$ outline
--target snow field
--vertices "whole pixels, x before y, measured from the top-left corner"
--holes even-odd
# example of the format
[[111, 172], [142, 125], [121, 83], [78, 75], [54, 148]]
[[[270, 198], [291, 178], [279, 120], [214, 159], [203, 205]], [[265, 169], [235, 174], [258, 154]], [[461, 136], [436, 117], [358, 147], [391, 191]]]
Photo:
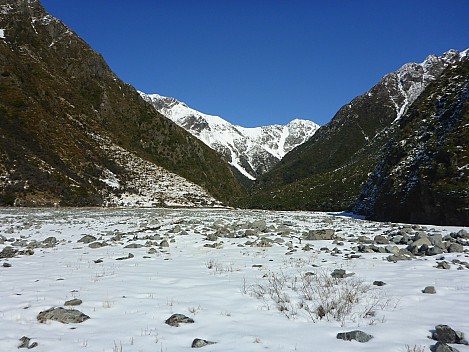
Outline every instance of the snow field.
[[[434, 342], [427, 337], [436, 324], [446, 324], [469, 335], [469, 269], [456, 270], [456, 264], [449, 270], [435, 269], [437, 257], [419, 257], [415, 260], [392, 263], [386, 260], [387, 254], [363, 253], [356, 259], [344, 258], [354, 244], [346, 240], [365, 235], [371, 238], [392, 228], [393, 224], [382, 224], [324, 213], [244, 211], [216, 209], [1, 209], [0, 214], [0, 234], [8, 239], [0, 248], [12, 245], [9, 239], [43, 240], [51, 236], [57, 237], [58, 245], [50, 248], [36, 248], [34, 255], [0, 260], [13, 265], [9, 268], [0, 266], [0, 351], [15, 351], [23, 335], [39, 343], [34, 351], [191, 351], [191, 341], [197, 337], [218, 343], [203, 347], [203, 351], [384, 351], [406, 351], [406, 346], [425, 346], [427, 352]], [[343, 283], [359, 279], [379, 301], [375, 315], [365, 317], [353, 314], [339, 321], [325, 318], [313, 320], [298, 304], [303, 300], [300, 287], [305, 273], [330, 273], [335, 269], [344, 269], [353, 276], [339, 280]], [[63, 305], [65, 301], [78, 297], [84, 302], [76, 308], [92, 318], [80, 324], [63, 324], [52, 320], [42, 324], [35, 319], [38, 313], [49, 308]], [[286, 278], [282, 293], [288, 296], [288, 314], [279, 311], [277, 303], [267, 294], [259, 298], [254, 294], [259, 287], [268, 287], [272, 276]], [[267, 230], [241, 238], [219, 237], [216, 242], [206, 240], [206, 235], [215, 233], [218, 229], [231, 227], [230, 232], [242, 233], [260, 219], [266, 222]], [[343, 245], [329, 241], [298, 241], [303, 232], [324, 228], [333, 229], [344, 238]], [[336, 339], [337, 332], [360, 329], [375, 336], [369, 343], [348, 342]], [[168, 247], [123, 248], [132, 243], [145, 245], [149, 240], [144, 238], [155, 235], [170, 242]], [[194, 319], [195, 323], [172, 327], [163, 322], [174, 313], [184, 314]], [[85, 235], [92, 235], [111, 245], [95, 249], [77, 241]], [[277, 240], [270, 248], [246, 245], [247, 241], [259, 243], [261, 237]], [[468, 262], [468, 253], [445, 253], [445, 261], [456, 259]], [[445, 234], [461, 229], [426, 226], [427, 231]], [[434, 285], [438, 293], [432, 295], [420, 292], [428, 285]], [[367, 297], [355, 307], [358, 312], [372, 300]], [[342, 253], [333, 254], [320, 248], [339, 249]], [[377, 279], [387, 284], [381, 287], [371, 285]], [[291, 229], [289, 234], [279, 235], [280, 229]], [[458, 351], [469, 351], [467, 346], [457, 345]], [[305, 244], [312, 246], [312, 251], [302, 251]], [[120, 240], [110, 241], [118, 234], [122, 235]], [[117, 260], [131, 253], [133, 258]], [[147, 253], [150, 248], [156, 249], [154, 254]], [[216, 243], [219, 248], [205, 247]]]

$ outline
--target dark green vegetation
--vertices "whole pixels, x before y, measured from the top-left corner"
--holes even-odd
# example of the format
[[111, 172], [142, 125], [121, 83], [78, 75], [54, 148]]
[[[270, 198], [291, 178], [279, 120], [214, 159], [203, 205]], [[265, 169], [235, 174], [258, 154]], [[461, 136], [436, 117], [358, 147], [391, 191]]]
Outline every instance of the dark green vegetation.
[[422, 93], [399, 123], [395, 137], [387, 145], [383, 152], [381, 161], [363, 189], [355, 205], [355, 210], [373, 219], [382, 220], [439, 224], [454, 224], [469, 225], [469, 151], [467, 147], [469, 140], [469, 58], [448, 68], [438, 80], [433, 83]]
[[330, 123], [321, 127], [311, 139], [288, 154], [276, 165], [272, 171], [260, 178], [249, 206], [264, 207], [271, 209], [298, 209], [331, 211], [347, 209], [353, 204], [362, 184], [372, 170], [376, 162], [376, 156], [374, 152], [384, 144], [387, 138], [384, 129], [392, 123], [396, 117], [396, 110], [390, 97], [397, 92], [395, 77], [387, 76], [377, 85], [371, 89], [369, 93], [356, 98], [349, 104], [341, 108]]
[[134, 88], [120, 80], [109, 68], [102, 57], [59, 21], [49, 16], [37, 1], [0, 1], [0, 5], [12, 5], [7, 15], [0, 15], [0, 27], [5, 29], [5, 39], [0, 39], [0, 204], [39, 205], [100, 205], [102, 201], [100, 190], [106, 185], [100, 180], [105, 169], [125, 178], [125, 171], [108, 155], [112, 152], [105, 149], [100, 142], [103, 138], [149, 161], [204, 187], [216, 198], [229, 203], [232, 198], [239, 196], [244, 192], [229, 167], [214, 151], [156, 112], [150, 105], [143, 101]]

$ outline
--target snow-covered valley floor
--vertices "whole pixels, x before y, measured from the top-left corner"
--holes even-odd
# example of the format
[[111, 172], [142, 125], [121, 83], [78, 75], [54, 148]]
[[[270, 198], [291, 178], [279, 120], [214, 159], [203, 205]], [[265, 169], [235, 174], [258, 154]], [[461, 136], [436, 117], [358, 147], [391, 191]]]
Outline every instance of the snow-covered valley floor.
[[[217, 343], [202, 347], [202, 351], [428, 351], [436, 342], [428, 337], [438, 324], [446, 324], [469, 335], [469, 240], [460, 227], [412, 226], [371, 222], [337, 214], [298, 212], [276, 212], [215, 209], [0, 209], [0, 347], [0, 351], [16, 351], [23, 336], [30, 338], [29, 346], [35, 351], [59, 352], [90, 351], [189, 351], [195, 337]], [[418, 255], [409, 260], [388, 261], [388, 257], [399, 248], [407, 248], [418, 241], [430, 248], [437, 244], [455, 252], [424, 256]], [[38, 321], [37, 314], [54, 307], [76, 309], [90, 317], [85, 322], [65, 324], [54, 320]], [[336, 339], [337, 333], [360, 329], [373, 337], [368, 343]], [[175, 327], [164, 323], [172, 314], [183, 314], [195, 321]], [[79, 298], [83, 302], [76, 306], [64, 306], [64, 302]], [[434, 286], [436, 294], [421, 292], [428, 286]], [[452, 345], [460, 351], [469, 351], [468, 345]], [[395, 256], [400, 259], [407, 257], [401, 253]]]

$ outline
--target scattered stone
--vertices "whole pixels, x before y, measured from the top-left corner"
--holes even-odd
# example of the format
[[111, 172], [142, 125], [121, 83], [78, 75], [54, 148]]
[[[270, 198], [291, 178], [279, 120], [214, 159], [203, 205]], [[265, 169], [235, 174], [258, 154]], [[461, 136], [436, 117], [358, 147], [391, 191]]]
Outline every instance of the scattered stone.
[[206, 240], [211, 241], [217, 241], [218, 239], [218, 238], [217, 234], [213, 233], [210, 234], [209, 233], [206, 237]]
[[173, 314], [172, 316], [165, 321], [165, 323], [171, 326], [177, 327], [182, 323], [194, 323], [194, 320], [182, 314]]
[[464, 248], [462, 244], [456, 243], [451, 243], [447, 249], [447, 251], [451, 253], [453, 252], [462, 253], [464, 250]]
[[93, 249], [100, 248], [101, 248], [108, 245], [107, 243], [103, 242], [92, 242], [94, 243], [90, 243], [88, 246]]
[[444, 249], [443, 248], [438, 246], [434, 246], [429, 248], [428, 249], [426, 253], [427, 256], [431, 256], [438, 255], [444, 253]]
[[348, 341], [355, 340], [361, 343], [365, 343], [369, 341], [373, 338], [373, 336], [362, 331], [358, 330], [354, 330], [354, 331], [345, 332], [337, 334], [337, 339], [340, 339]]
[[394, 235], [391, 240], [392, 242], [396, 244], [400, 244], [403, 237], [404, 236], [398, 235]]
[[102, 259], [101, 259], [94, 260], [94, 263], [101, 263], [104, 261]]
[[257, 220], [259, 221], [255, 221], [249, 224], [249, 227], [253, 229], [258, 231], [259, 232], [265, 232], [267, 228], [266, 221], [264, 220]]
[[73, 309], [65, 309], [61, 307], [51, 308], [45, 311], [40, 312], [37, 317], [37, 319], [40, 323], [44, 323], [48, 320], [54, 320], [65, 324], [74, 323], [81, 323], [91, 318], [83, 313], [77, 310]]
[[255, 245], [258, 247], [272, 247], [272, 245], [274, 242], [274, 241], [266, 237], [264, 237]]
[[377, 244], [383, 244], [381, 245], [388, 244], [389, 244], [389, 242], [388, 238], [382, 235], [379, 235], [374, 238], [374, 242]]
[[368, 237], [366, 236], [359, 236], [358, 238], [358, 242], [364, 244], [372, 244], [374, 241]]
[[10, 246], [6, 246], [0, 253], [0, 259], [6, 258], [10, 258], [14, 257], [17, 252], [14, 248]]
[[132, 243], [130, 244], [125, 246], [124, 248], [130, 248], [134, 249], [137, 248], [141, 248], [144, 246], [141, 244], [136, 243]]
[[162, 248], [166, 248], [169, 247], [169, 244], [167, 240], [162, 240], [164, 241], [161, 241], [159, 246]]
[[32, 342], [34, 343], [30, 344], [30, 340], [32, 340], [28, 337], [24, 336], [23, 337], [19, 339], [21, 343], [18, 347], [19, 348], [25, 348], [30, 349], [34, 348], [38, 346], [38, 343], [36, 342]]
[[147, 252], [149, 254], [156, 254], [157, 252], [158, 251], [154, 248], [149, 248]]
[[130, 253], [126, 256], [128, 257], [121, 257], [115, 259], [117, 260], [125, 260], [133, 258], [135, 256], [131, 253]]
[[64, 303], [64, 306], [77, 306], [82, 304], [83, 303], [81, 299], [71, 299], [73, 300], [69, 300]]
[[448, 345], [444, 343], [438, 342], [434, 345], [430, 346], [430, 351], [433, 352], [459, 352], [459, 350]]
[[303, 234], [303, 239], [306, 240], [332, 240], [336, 238], [335, 233], [335, 231], [331, 229], [323, 229], [321, 230], [310, 230], [307, 234]]
[[462, 332], [453, 330], [450, 326], [442, 324], [435, 326], [435, 331], [432, 332], [432, 339], [433, 339], [442, 343], [463, 344], [467, 345], [469, 343], [464, 339], [464, 335]]
[[224, 247], [223, 246], [223, 242], [221, 241], [219, 242], [215, 242], [211, 244], [208, 244], [208, 243], [203, 246], [207, 248], [212, 248], [216, 249]]
[[409, 255], [399, 253], [395, 254], [394, 254], [387, 257], [387, 261], [392, 262], [394, 262], [406, 260], [410, 260], [413, 258]]
[[347, 272], [343, 269], [335, 269], [331, 274], [332, 277], [335, 278], [346, 278], [354, 275], [356, 273], [345, 273]]
[[214, 342], [202, 339], [197, 338], [193, 340], [191, 347], [194, 348], [200, 348], [209, 345], [217, 343], [215, 342]]
[[97, 238], [91, 235], [86, 235], [84, 236], [76, 242], [82, 242], [80, 243], [88, 244], [93, 242], [97, 240]]
[[382, 286], [386, 285], [386, 283], [382, 281], [375, 281], [374, 280], [373, 285], [378, 286]]
[[434, 286], [428, 286], [424, 288], [425, 289], [421, 291], [424, 293], [429, 294], [436, 294], [436, 290]]
[[56, 237], [51, 236], [49, 237], [48, 237], [42, 241], [44, 247], [54, 247], [57, 243], [58, 242]]
[[442, 239], [442, 235], [440, 234], [434, 234], [428, 237], [432, 245], [436, 247], [444, 248], [444, 245]]
[[13, 266], [9, 263], [5, 262], [1, 265], [6, 268]]
[[445, 261], [440, 261], [442, 262], [439, 262], [436, 268], [440, 269], [444, 269], [446, 270], [450, 269], [450, 267], [449, 263]]
[[466, 239], [469, 239], [469, 232], [468, 232], [464, 229], [460, 230], [457, 234], [457, 236], [460, 238]]
[[386, 245], [388, 246], [385, 246], [385, 249], [386, 253], [394, 254], [398, 254], [399, 252], [399, 247], [394, 245], [395, 246], [390, 245]]

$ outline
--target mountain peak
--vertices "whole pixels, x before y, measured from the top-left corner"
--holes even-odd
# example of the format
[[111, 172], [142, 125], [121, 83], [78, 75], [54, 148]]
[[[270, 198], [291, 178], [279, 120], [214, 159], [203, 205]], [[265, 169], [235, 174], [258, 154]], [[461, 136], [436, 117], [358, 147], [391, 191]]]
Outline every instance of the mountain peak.
[[320, 126], [311, 121], [298, 119], [291, 120], [287, 125], [273, 125], [250, 128], [234, 125], [218, 116], [205, 114], [189, 107], [185, 104], [174, 99], [155, 94], [147, 94], [140, 92], [141, 96], [153, 105], [157, 111], [185, 129], [222, 155], [229, 163], [243, 175], [252, 180], [256, 179], [259, 175], [269, 170], [292, 149], [308, 140]]

